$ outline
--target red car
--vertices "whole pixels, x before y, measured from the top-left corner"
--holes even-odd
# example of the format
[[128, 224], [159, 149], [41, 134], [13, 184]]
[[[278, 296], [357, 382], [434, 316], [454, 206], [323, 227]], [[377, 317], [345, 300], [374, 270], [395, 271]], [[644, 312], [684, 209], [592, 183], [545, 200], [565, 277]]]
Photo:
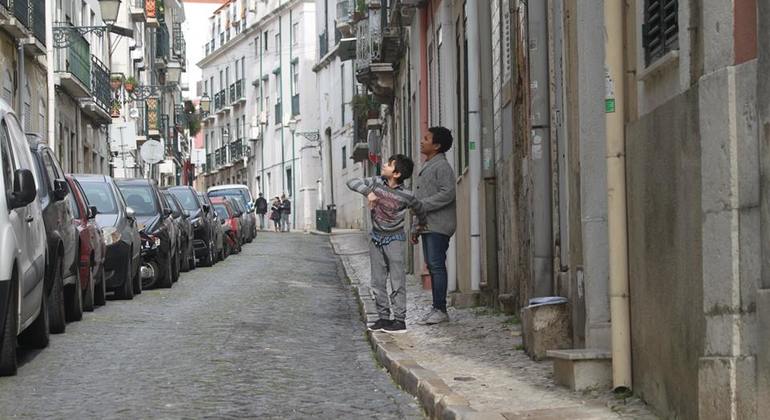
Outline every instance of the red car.
[[106, 253], [103, 235], [95, 220], [97, 210], [95, 206], [90, 206], [86, 196], [77, 180], [66, 174], [66, 179], [71, 192], [68, 196], [69, 205], [73, 216], [73, 223], [77, 229], [79, 245], [79, 279], [81, 288], [83, 309], [87, 311], [93, 311], [94, 307], [104, 305], [106, 301], [106, 285], [104, 279], [104, 261]]
[[241, 239], [242, 231], [242, 224], [239, 212], [233, 206], [229, 199], [222, 197], [210, 197], [212, 204], [216, 213], [222, 221], [222, 225], [225, 232], [226, 254], [234, 254], [240, 252], [242, 243]]

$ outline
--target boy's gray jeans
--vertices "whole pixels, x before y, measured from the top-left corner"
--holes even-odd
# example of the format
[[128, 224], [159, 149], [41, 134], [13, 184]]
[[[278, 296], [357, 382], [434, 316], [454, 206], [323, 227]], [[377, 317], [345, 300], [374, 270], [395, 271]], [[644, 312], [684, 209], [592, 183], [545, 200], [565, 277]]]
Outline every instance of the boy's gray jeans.
[[[391, 311], [395, 320], [404, 322], [406, 315], [406, 282], [404, 254], [405, 241], [395, 240], [384, 246], [379, 246], [370, 240], [371, 280], [371, 287], [374, 293], [377, 311], [380, 319], [390, 319]], [[389, 299], [387, 292], [387, 283], [388, 273], [390, 276], [392, 292]]]

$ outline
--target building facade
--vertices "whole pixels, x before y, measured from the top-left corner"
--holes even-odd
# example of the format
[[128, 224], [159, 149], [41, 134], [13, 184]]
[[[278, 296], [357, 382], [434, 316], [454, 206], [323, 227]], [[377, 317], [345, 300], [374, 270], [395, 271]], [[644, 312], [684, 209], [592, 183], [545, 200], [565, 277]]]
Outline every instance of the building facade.
[[198, 86], [202, 95], [211, 99], [210, 111], [203, 121], [203, 132], [206, 151], [206, 164], [199, 176], [199, 184], [210, 186], [233, 183], [247, 184], [255, 196], [260, 192], [269, 198], [285, 195], [293, 202], [292, 227], [308, 230], [314, 223], [315, 211], [320, 205], [318, 189], [321, 177], [321, 152], [316, 77], [312, 70], [317, 57], [315, 34], [315, 2], [297, 0], [285, 2], [271, 1], [250, 3], [242, 0], [225, 2], [210, 18], [210, 41], [205, 45], [206, 55], [198, 64], [202, 71], [202, 79]]

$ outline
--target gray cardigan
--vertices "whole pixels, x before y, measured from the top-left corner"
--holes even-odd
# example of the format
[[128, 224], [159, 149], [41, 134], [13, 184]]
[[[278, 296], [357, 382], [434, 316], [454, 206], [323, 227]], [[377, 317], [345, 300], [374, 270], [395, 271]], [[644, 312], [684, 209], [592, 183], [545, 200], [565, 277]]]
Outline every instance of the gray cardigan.
[[427, 227], [422, 233], [438, 233], [451, 236], [456, 232], [456, 206], [455, 202], [456, 190], [456, 180], [454, 171], [448, 162], [444, 153], [440, 153], [424, 163], [415, 180], [414, 191], [415, 197], [421, 201], [423, 209], [427, 214]]

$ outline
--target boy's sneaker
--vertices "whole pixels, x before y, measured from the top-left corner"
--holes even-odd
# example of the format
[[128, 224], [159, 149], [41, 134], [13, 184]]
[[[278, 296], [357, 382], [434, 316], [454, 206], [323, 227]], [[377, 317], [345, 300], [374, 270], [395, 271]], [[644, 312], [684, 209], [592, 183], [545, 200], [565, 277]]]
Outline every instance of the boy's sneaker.
[[447, 313], [443, 311], [439, 310], [434, 310], [427, 318], [425, 321], [425, 325], [432, 325], [446, 322], [450, 321]]
[[387, 333], [394, 334], [406, 333], [407, 331], [406, 326], [404, 321], [394, 320], [384, 327], [383, 331]]
[[386, 327], [390, 325], [392, 321], [385, 319], [378, 319], [377, 321], [370, 326], [368, 328], [369, 331], [384, 331]]

